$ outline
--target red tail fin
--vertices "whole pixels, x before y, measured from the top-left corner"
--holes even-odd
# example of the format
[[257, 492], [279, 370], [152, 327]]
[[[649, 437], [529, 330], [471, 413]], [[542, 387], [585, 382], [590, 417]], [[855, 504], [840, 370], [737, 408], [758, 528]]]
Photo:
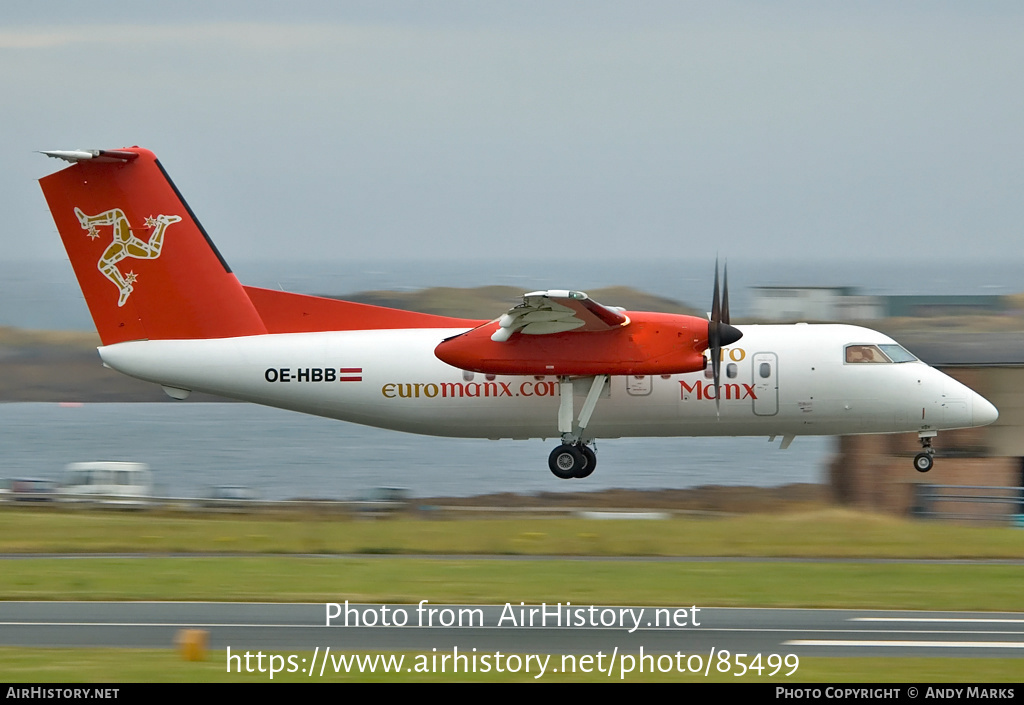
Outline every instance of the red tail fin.
[[78, 163], [39, 181], [104, 345], [131, 340], [152, 339], [222, 338], [267, 332], [255, 307], [151, 151], [135, 148], [104, 152], [50, 152], [46, 153]]

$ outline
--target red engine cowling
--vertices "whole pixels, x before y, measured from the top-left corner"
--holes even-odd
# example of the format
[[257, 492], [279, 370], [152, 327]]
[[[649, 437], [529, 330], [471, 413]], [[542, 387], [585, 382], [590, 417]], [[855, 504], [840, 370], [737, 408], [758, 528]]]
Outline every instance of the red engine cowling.
[[708, 321], [697, 317], [673, 314], [628, 312], [630, 324], [621, 327], [599, 331], [572, 331], [532, 336], [518, 332], [502, 343], [490, 339], [498, 327], [498, 322], [491, 322], [458, 336], [445, 340], [435, 348], [435, 355], [444, 362], [460, 369], [487, 374], [588, 376], [600, 374], [619, 375], [643, 375], [676, 374], [702, 370], [705, 366], [704, 352], [708, 346]]

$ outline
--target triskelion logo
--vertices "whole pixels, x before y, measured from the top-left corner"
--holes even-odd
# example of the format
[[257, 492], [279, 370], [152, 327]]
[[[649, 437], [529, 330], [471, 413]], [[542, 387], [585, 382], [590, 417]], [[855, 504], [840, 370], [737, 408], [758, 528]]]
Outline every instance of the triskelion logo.
[[118, 306], [123, 307], [133, 290], [133, 285], [139, 277], [132, 270], [122, 274], [116, 264], [125, 258], [146, 259], [157, 259], [161, 253], [164, 233], [168, 225], [182, 221], [181, 216], [171, 215], [148, 216], [144, 222], [145, 229], [152, 230], [148, 242], [137, 237], [132, 230], [123, 211], [117, 208], [90, 216], [77, 207], [74, 210], [83, 230], [87, 230], [87, 237], [95, 240], [101, 236], [98, 227], [103, 226], [112, 226], [113, 235], [112, 242], [106, 249], [97, 263], [98, 268], [119, 290]]

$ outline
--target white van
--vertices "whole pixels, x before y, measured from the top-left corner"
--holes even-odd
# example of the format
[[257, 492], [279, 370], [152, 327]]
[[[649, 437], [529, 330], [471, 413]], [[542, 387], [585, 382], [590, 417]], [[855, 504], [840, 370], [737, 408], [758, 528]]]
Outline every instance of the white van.
[[148, 499], [153, 496], [153, 484], [152, 473], [147, 464], [134, 462], [83, 462], [71, 463], [66, 466], [61, 492], [61, 499], [65, 501], [92, 501], [97, 503], [140, 506], [146, 504]]

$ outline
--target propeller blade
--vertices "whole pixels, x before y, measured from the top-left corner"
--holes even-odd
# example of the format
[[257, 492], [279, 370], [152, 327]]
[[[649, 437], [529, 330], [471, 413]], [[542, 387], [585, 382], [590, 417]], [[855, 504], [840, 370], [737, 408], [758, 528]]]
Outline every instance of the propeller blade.
[[719, 345], [712, 350], [712, 367], [715, 392], [716, 414], [720, 414], [720, 398], [719, 394], [720, 390], [720, 381], [721, 363], [720, 356], [721, 346]]
[[721, 322], [728, 325], [730, 322], [729, 299], [728, 290], [728, 266], [727, 261], [724, 266], [723, 279], [722, 306], [721, 317]]
[[730, 325], [727, 272], [727, 262], [725, 266], [723, 286], [720, 292], [719, 283], [719, 264], [716, 256], [716, 261], [713, 298], [711, 316], [708, 325], [708, 348], [711, 360], [713, 382], [715, 390], [716, 413], [720, 415], [720, 383], [722, 350], [723, 346], [731, 345], [742, 337], [742, 332]]
[[719, 394], [720, 388], [721, 344], [721, 314], [718, 257], [716, 261], [711, 318], [708, 330], [708, 342], [712, 365], [713, 381], [715, 390], [716, 414], [720, 414], [720, 401]]
[[717, 257], [716, 256], [715, 276], [714, 280], [713, 297], [711, 316], [711, 321], [717, 321], [721, 320], [721, 313], [719, 283], [719, 266]]

